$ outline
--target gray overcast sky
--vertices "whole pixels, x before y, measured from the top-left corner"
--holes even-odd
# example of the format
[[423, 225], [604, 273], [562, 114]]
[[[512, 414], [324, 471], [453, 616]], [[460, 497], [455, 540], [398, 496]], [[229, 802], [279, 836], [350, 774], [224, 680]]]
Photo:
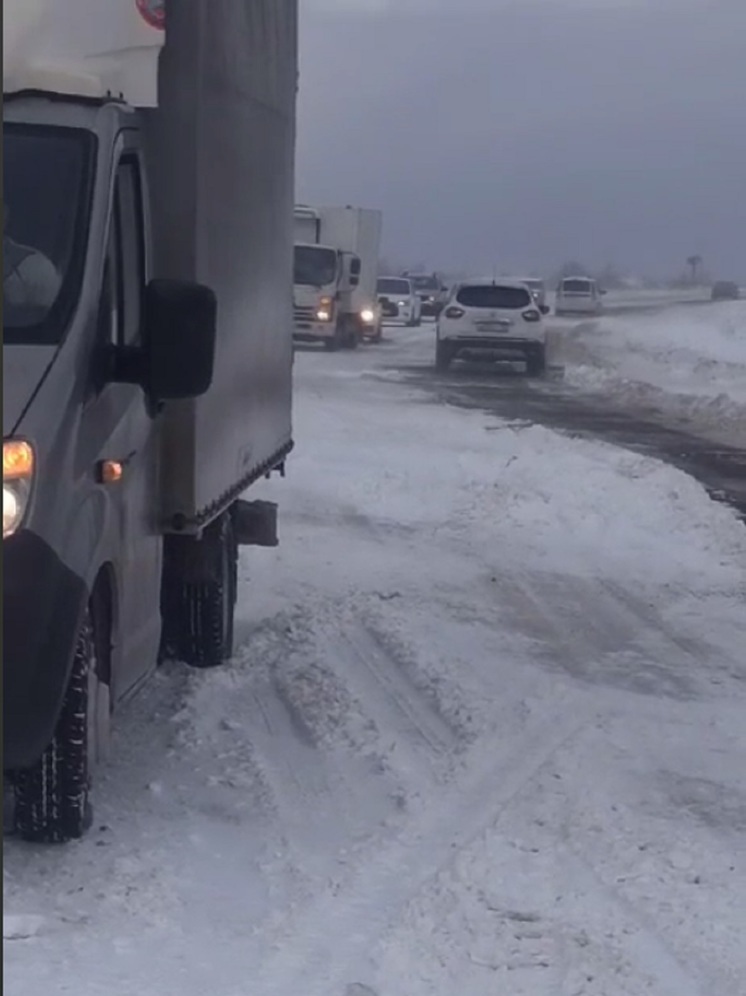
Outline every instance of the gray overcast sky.
[[300, 199], [321, 203], [351, 203], [383, 209], [387, 255], [442, 268], [488, 271], [493, 267], [551, 269], [569, 257], [596, 267], [607, 263], [664, 276], [682, 269], [687, 254], [702, 253], [712, 273], [746, 279], [746, 0], [342, 0], [302, 0], [298, 192]]

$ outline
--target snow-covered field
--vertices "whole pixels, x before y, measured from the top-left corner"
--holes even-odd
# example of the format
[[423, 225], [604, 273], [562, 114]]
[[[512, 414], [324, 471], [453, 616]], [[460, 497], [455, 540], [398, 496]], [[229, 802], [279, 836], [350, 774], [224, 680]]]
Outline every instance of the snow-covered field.
[[297, 354], [296, 447], [285, 481], [266, 482], [262, 493], [281, 502], [282, 546], [276, 551], [251, 551], [242, 560], [238, 654], [231, 667], [207, 674], [170, 665], [118, 719], [115, 754], [99, 785], [96, 826], [88, 840], [61, 850], [38, 850], [5, 841], [5, 983], [14, 996], [172, 996], [677, 996], [742, 996], [746, 982], [746, 724], [746, 531], [733, 514], [684, 474], [642, 456], [439, 405], [386, 376], [385, 363], [431, 353], [431, 331], [392, 333], [399, 342], [350, 354]]
[[586, 390], [609, 392], [629, 405], [656, 407], [685, 418], [720, 427], [727, 423], [740, 424], [742, 433], [746, 411], [746, 300], [695, 307], [672, 308], [641, 317], [605, 317], [595, 321], [583, 322], [565, 330], [562, 354], [567, 382]]

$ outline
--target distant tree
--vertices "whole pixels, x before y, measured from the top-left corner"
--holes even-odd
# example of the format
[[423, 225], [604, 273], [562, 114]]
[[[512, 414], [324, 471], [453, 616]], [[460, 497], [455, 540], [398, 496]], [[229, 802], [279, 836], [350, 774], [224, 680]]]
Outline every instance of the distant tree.
[[686, 262], [690, 270], [692, 284], [696, 285], [699, 276], [699, 272], [703, 261], [701, 255], [696, 254], [688, 257]]
[[624, 282], [617, 269], [613, 264], [608, 264], [596, 274], [596, 278], [601, 286], [606, 289], [615, 290], [623, 286]]

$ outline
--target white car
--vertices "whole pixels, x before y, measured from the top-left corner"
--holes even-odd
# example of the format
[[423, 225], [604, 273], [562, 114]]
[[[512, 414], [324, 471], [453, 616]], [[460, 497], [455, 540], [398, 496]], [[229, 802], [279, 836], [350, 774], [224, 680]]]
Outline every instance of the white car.
[[437, 327], [436, 366], [439, 371], [447, 370], [453, 360], [465, 355], [476, 358], [486, 356], [491, 358], [497, 355], [525, 360], [528, 376], [541, 376], [546, 370], [546, 331], [543, 319], [550, 309], [544, 305], [537, 305], [530, 291], [524, 282], [510, 280], [474, 280], [457, 285], [439, 318]]
[[402, 323], [409, 327], [416, 327], [421, 324], [422, 308], [421, 298], [416, 292], [410, 279], [402, 277], [380, 277], [377, 284], [377, 296], [382, 309], [383, 323], [388, 324], [395, 324]]
[[555, 315], [591, 314], [596, 316], [603, 311], [603, 303], [602, 298], [605, 292], [599, 288], [595, 280], [587, 277], [566, 277], [560, 283], [557, 289], [555, 308]]
[[523, 278], [516, 277], [514, 279], [526, 285], [530, 291], [537, 305], [541, 306], [546, 304], [546, 289], [543, 279], [534, 277]]

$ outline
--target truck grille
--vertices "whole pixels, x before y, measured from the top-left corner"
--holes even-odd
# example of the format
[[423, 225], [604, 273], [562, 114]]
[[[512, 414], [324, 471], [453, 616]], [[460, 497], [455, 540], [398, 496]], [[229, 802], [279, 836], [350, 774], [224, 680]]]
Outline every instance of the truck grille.
[[312, 325], [315, 319], [315, 310], [313, 307], [305, 306], [294, 306], [294, 322], [298, 325]]

